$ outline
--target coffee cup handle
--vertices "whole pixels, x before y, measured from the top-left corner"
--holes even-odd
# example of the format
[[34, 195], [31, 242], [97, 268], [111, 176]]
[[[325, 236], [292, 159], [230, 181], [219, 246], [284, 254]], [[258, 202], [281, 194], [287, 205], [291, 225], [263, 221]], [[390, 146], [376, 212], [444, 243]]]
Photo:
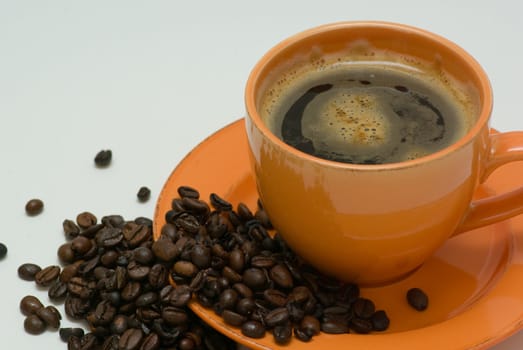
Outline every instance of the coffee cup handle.
[[[454, 235], [504, 220], [523, 213], [523, 185], [509, 192], [482, 199], [476, 200], [471, 203], [468, 211], [465, 215], [464, 219], [455, 232]], [[523, 131], [519, 131], [500, 133], [491, 131], [490, 138], [491, 145], [490, 152], [484, 171], [480, 179], [481, 183], [485, 181], [495, 169], [503, 165], [510, 162], [523, 160]]]

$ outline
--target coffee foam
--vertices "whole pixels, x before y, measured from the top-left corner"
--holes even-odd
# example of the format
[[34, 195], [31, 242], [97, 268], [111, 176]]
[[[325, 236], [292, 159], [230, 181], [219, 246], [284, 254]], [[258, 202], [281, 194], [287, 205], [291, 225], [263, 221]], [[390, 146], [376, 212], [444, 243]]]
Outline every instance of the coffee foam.
[[[273, 73], [277, 77], [272, 84], [266, 85], [265, 93], [260, 100], [259, 108], [262, 119], [273, 133], [281, 139], [280, 126], [284, 115], [275, 115], [282, 105], [288, 104], [288, 91], [296, 91], [304, 93], [306, 88], [316, 81], [325, 80], [324, 76], [333, 76], [350, 73], [368, 67], [407, 74], [421, 85], [428, 86], [446, 98], [456, 102], [455, 105], [463, 119], [459, 121], [460, 137], [464, 135], [474, 124], [477, 113], [474, 95], [470, 88], [458, 83], [439, 68], [439, 64], [423, 65], [413, 58], [387, 54], [379, 54], [375, 51], [370, 52], [363, 49], [364, 45], [359, 43], [358, 50], [366, 53], [357, 55], [352, 54], [346, 57], [324, 57], [316, 50], [312, 57], [292, 66]], [[391, 127], [391, 120], [384, 115], [391, 115], [383, 112], [383, 105], [372, 96], [362, 90], [361, 93], [348, 95], [335, 91], [336, 96], [322, 96], [312, 103], [317, 112], [322, 115], [322, 124], [312, 120], [303, 120], [304, 136], [314, 140], [314, 133], [323, 133], [325, 128], [335, 128], [340, 131], [331, 135], [328, 149], [340, 153], [347, 143], [356, 148], [360, 146], [382, 154], [390, 150], [392, 146], [389, 141], [397, 135], [398, 130]], [[410, 150], [400, 160], [414, 159], [434, 151], [430, 149]], [[329, 103], [321, 102], [328, 99]]]

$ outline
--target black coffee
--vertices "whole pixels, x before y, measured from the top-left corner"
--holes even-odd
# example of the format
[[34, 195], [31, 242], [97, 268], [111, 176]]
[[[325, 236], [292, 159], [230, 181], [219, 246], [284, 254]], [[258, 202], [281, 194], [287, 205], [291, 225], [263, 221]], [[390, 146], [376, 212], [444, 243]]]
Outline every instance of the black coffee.
[[336, 69], [328, 70], [319, 74], [312, 74], [288, 83], [278, 98], [280, 102], [273, 103], [270, 114], [265, 117], [267, 125], [280, 138], [286, 143], [306, 153], [322, 158], [345, 163], [369, 164], [393, 163], [417, 158], [436, 152], [454, 143], [467, 132], [472, 119], [463, 103], [438, 79], [391, 66], [367, 65], [341, 65]]

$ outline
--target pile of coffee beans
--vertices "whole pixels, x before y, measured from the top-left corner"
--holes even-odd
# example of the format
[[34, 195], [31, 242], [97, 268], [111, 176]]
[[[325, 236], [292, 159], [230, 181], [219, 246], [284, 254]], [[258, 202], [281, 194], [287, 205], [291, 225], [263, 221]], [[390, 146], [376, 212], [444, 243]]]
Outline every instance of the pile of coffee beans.
[[273, 237], [268, 233], [272, 227], [260, 202], [255, 214], [241, 202], [234, 211], [232, 204], [215, 194], [210, 195], [210, 206], [200, 198], [199, 192], [194, 188], [183, 186], [178, 189], [179, 197], [173, 199], [171, 209], [165, 215], [166, 222], [161, 231], [161, 235], [151, 248], [155, 256], [172, 268], [171, 277], [177, 287], [173, 289], [178, 298], [189, 299], [191, 292], [200, 304], [213, 310], [229, 325], [240, 328], [244, 335], [254, 338], [263, 337], [269, 330], [278, 344], [288, 343], [293, 336], [301, 341], [308, 341], [321, 332], [339, 334], [352, 332], [363, 333], [386, 330], [389, 325], [389, 320], [384, 310], [377, 310], [373, 302], [361, 296], [358, 286], [354, 284], [344, 284], [323, 275], [304, 263], [297, 255], [293, 253], [277, 233]]
[[[215, 349], [222, 350], [234, 348], [233, 342], [204, 324], [186, 306], [191, 298], [191, 290], [187, 287], [176, 288], [169, 284], [170, 265], [156, 257], [152, 249], [152, 220], [142, 217], [129, 221], [118, 215], [105, 216], [99, 222], [96, 216], [89, 212], [82, 212], [74, 220], [64, 220], [63, 226], [66, 242], [58, 248], [57, 254], [64, 267], [53, 265], [43, 268], [33, 263], [22, 264], [18, 269], [19, 276], [24, 280], [33, 281], [39, 286], [48, 288], [49, 300], [64, 303], [65, 312], [72, 320], [87, 321], [89, 332], [76, 328], [60, 328], [60, 337], [67, 342], [69, 350], [111, 349], [132, 350], [178, 349], [182, 350], [201, 349]], [[42, 333], [47, 327], [58, 328], [61, 316], [53, 306], [44, 307], [35, 297], [27, 296], [20, 303], [21, 310], [27, 316], [24, 326], [27, 332], [34, 334]]]

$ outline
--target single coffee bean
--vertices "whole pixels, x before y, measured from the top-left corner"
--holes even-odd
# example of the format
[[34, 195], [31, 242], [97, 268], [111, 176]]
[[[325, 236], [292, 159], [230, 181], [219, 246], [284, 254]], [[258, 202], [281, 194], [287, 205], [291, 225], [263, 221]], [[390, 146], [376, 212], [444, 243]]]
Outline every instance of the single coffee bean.
[[228, 324], [236, 327], [240, 327], [247, 319], [246, 317], [240, 314], [230, 310], [224, 310], [221, 316], [223, 317], [224, 322]]
[[228, 309], [234, 310], [233, 309], [235, 308], [236, 304], [238, 301], [238, 293], [233, 289], [230, 288], [226, 289], [220, 294], [218, 303], [219, 303], [223, 310]]
[[60, 328], [59, 333], [61, 340], [65, 342], [68, 342], [70, 337], [73, 336], [80, 338], [84, 336], [84, 330], [81, 328], [75, 328], [67, 327], [65, 328]]
[[93, 226], [97, 223], [97, 218], [92, 213], [88, 212], [83, 212], [79, 214], [78, 214], [76, 218], [76, 221], [78, 225], [79, 226], [83, 229], [86, 229]]
[[228, 202], [224, 199], [219, 196], [215, 193], [211, 193], [210, 198], [210, 202], [211, 204], [216, 210], [221, 211], [228, 211], [232, 210], [232, 204]]
[[124, 333], [128, 328], [129, 319], [127, 315], [117, 314], [113, 319], [110, 325], [110, 331], [114, 334], [120, 335]]
[[150, 265], [154, 260], [154, 255], [151, 249], [150, 249], [146, 247], [139, 247], [133, 250], [133, 256], [136, 262], [142, 265]]
[[154, 292], [148, 292], [141, 295], [137, 298], [135, 302], [137, 307], [143, 307], [148, 306], [154, 303], [158, 300], [158, 294]]
[[31, 199], [26, 203], [25, 208], [26, 213], [30, 216], [34, 216], [39, 214], [43, 211], [44, 205], [43, 201], [39, 199]]
[[78, 273], [79, 268], [83, 261], [79, 260], [72, 264], [64, 267], [59, 277], [59, 280], [64, 283], [68, 283], [71, 278], [76, 276]]
[[172, 306], [167, 306], [162, 308], [161, 315], [162, 319], [170, 325], [173, 326], [181, 326], [187, 323], [189, 319], [187, 312], [183, 309]]
[[17, 271], [20, 278], [27, 281], [34, 281], [35, 277], [36, 274], [41, 271], [41, 267], [35, 264], [31, 263], [25, 263], [21, 265], [20, 265]]
[[70, 246], [71, 246], [71, 250], [79, 256], [83, 256], [84, 255], [91, 250], [93, 244], [91, 240], [84, 236], [78, 236], [72, 240]]
[[74, 319], [80, 319], [84, 318], [87, 313], [90, 309], [91, 305], [89, 300], [79, 298], [68, 295], [65, 300], [64, 306], [65, 312], [68, 316]]
[[183, 277], [190, 278], [194, 277], [198, 272], [198, 268], [192, 263], [188, 261], [178, 261], [174, 264], [173, 268], [176, 274], [177, 274]]
[[73, 220], [65, 219], [62, 224], [63, 230], [65, 235], [67, 239], [72, 239], [76, 237], [80, 234], [80, 229]]
[[374, 304], [371, 300], [364, 298], [359, 297], [353, 304], [353, 309], [354, 313], [357, 317], [365, 319], [369, 319], [373, 314], [375, 311], [375, 306]]
[[133, 248], [138, 246], [144, 242], [151, 240], [152, 236], [152, 231], [150, 226], [143, 224], [139, 224], [135, 222], [128, 222], [123, 226], [122, 230], [124, 237], [125, 241], [127, 241], [130, 247]]
[[238, 248], [233, 250], [230, 254], [229, 259], [229, 265], [232, 269], [238, 273], [244, 272], [243, 271], [245, 264], [245, 255], [241, 249]]
[[342, 334], [347, 333], [349, 332], [349, 328], [347, 324], [345, 323], [333, 321], [329, 321], [321, 323], [321, 331], [325, 333], [332, 334]]
[[127, 273], [130, 279], [140, 281], [146, 279], [148, 276], [150, 271], [150, 267], [148, 266], [144, 266], [139, 264], [135, 261], [132, 261], [128, 264], [127, 269]]
[[98, 167], [105, 167], [109, 165], [112, 159], [112, 151], [110, 150], [100, 150], [96, 155], [94, 159], [95, 165]]
[[143, 334], [141, 330], [135, 328], [131, 328], [127, 330], [120, 336], [120, 339], [118, 345], [120, 350], [134, 350], [138, 349], [141, 342], [143, 338]]
[[[143, 340], [140, 347], [140, 350], [156, 350], [160, 348], [161, 341], [159, 336], [155, 333], [149, 333]], [[182, 350], [182, 349], [181, 341], [179, 345], [180, 350]]]
[[372, 326], [374, 331], [383, 331], [389, 328], [390, 321], [385, 311], [381, 310], [378, 310], [372, 315], [371, 320]]
[[312, 338], [312, 334], [310, 334], [308, 330], [297, 327], [295, 327], [294, 330], [294, 334], [297, 339], [303, 342], [309, 342]]
[[82, 350], [81, 338], [84, 336], [80, 337], [79, 337], [72, 335], [74, 336], [70, 336], [67, 342], [67, 346], [68, 350]]
[[422, 311], [426, 309], [428, 306], [428, 296], [419, 288], [412, 288], [408, 290], [406, 297], [409, 304], [411, 306], [418, 311]]
[[60, 267], [55, 265], [51, 265], [43, 269], [37, 273], [35, 275], [35, 283], [41, 286], [48, 286], [54, 283], [57, 279], [60, 274]]
[[180, 197], [183, 198], [187, 197], [188, 198], [199, 199], [200, 194], [199, 193], [197, 190], [191, 187], [187, 186], [181, 186], [179, 187], [178, 187], [177, 191]]
[[61, 280], [56, 280], [51, 286], [48, 291], [48, 296], [51, 300], [56, 301], [62, 300], [66, 295], [68, 291], [67, 288], [67, 283], [62, 282]]
[[267, 289], [263, 291], [263, 298], [272, 305], [277, 307], [281, 307], [285, 305], [287, 303], [288, 299], [287, 295], [281, 291], [276, 289]]
[[112, 268], [116, 265], [116, 262], [119, 256], [117, 252], [113, 250], [108, 250], [110, 251], [105, 251], [105, 253], [100, 257], [100, 261], [105, 267]]
[[7, 254], [8, 250], [7, 246], [3, 243], [0, 243], [0, 260], [5, 258]]
[[[95, 333], [96, 329], [92, 331], [94, 332], [84, 334], [84, 335], [80, 340], [81, 350], [88, 349], [92, 349], [92, 350], [96, 349], [97, 341], [97, 337]], [[105, 334], [101, 333], [102, 337]]]
[[241, 326], [241, 330], [242, 334], [248, 337], [253, 338], [262, 338], [265, 334], [265, 328], [261, 322], [260, 322], [252, 320], [246, 322]]
[[120, 243], [124, 237], [122, 230], [118, 228], [110, 227], [105, 227], [98, 231], [95, 237], [96, 244], [100, 247], [108, 248], [113, 247]]
[[159, 289], [166, 285], [168, 282], [168, 275], [169, 273], [165, 265], [161, 264], [156, 264], [151, 267], [148, 277], [148, 281], [150, 285], [153, 289]]
[[135, 299], [141, 294], [142, 290], [142, 286], [141, 286], [140, 282], [134, 281], [128, 281], [130, 282], [126, 283], [121, 292], [121, 298], [125, 301], [131, 301]]
[[61, 262], [65, 264], [69, 264], [73, 263], [76, 259], [77, 258], [75, 252], [73, 251], [71, 243], [64, 243], [58, 248], [57, 255]]
[[272, 267], [269, 273], [271, 279], [277, 284], [283, 288], [292, 288], [293, 286], [293, 279], [291, 274], [287, 267], [283, 264], [279, 264]]
[[254, 299], [250, 298], [244, 298], [239, 300], [236, 306], [236, 311], [240, 314], [246, 316], [250, 316], [252, 313], [257, 307], [255, 302]]
[[373, 328], [372, 323], [370, 320], [356, 317], [350, 320], [350, 326], [356, 333], [365, 334], [371, 332]]
[[73, 277], [67, 284], [67, 288], [69, 292], [73, 295], [86, 300], [94, 295], [95, 291], [96, 284], [94, 282], [86, 280], [85, 278], [79, 277]]
[[30, 295], [23, 297], [20, 302], [20, 309], [23, 314], [27, 316], [30, 315], [35, 314], [38, 310], [43, 308], [43, 305], [37, 297]]
[[266, 273], [262, 269], [258, 268], [249, 268], [244, 271], [243, 276], [243, 282], [250, 288], [254, 290], [262, 290], [266, 287], [268, 282]]
[[291, 340], [292, 334], [292, 327], [289, 325], [284, 325], [282, 326], [278, 326], [274, 327], [273, 331], [273, 335], [275, 342], [279, 345], [283, 345], [287, 344]]
[[321, 328], [320, 323], [318, 319], [311, 315], [305, 315], [300, 324], [300, 328], [306, 330], [308, 330], [308, 333], [313, 333], [311, 334], [316, 335], [320, 333]]
[[151, 190], [147, 187], [145, 186], [141, 186], [137, 193], [137, 197], [140, 202], [145, 202], [149, 200], [151, 194]]
[[24, 323], [24, 328], [28, 333], [36, 335], [44, 332], [46, 328], [46, 326], [45, 322], [36, 315], [30, 315], [25, 318]]
[[36, 311], [36, 315], [42, 320], [46, 323], [45, 324], [53, 328], [58, 329], [60, 325], [61, 316], [58, 310], [53, 306], [47, 306]]
[[278, 325], [282, 325], [286, 323], [289, 319], [289, 311], [284, 307], [280, 307], [275, 309], [274, 309], [268, 313], [265, 317], [265, 324], [269, 327], [271, 328]]

